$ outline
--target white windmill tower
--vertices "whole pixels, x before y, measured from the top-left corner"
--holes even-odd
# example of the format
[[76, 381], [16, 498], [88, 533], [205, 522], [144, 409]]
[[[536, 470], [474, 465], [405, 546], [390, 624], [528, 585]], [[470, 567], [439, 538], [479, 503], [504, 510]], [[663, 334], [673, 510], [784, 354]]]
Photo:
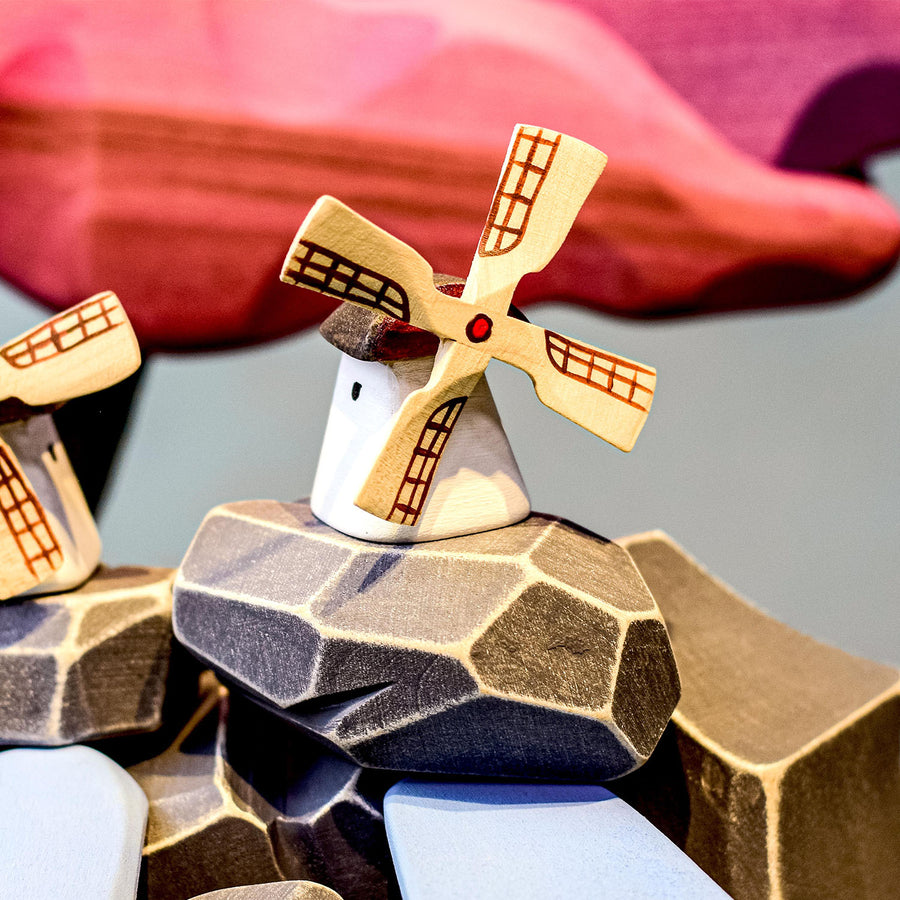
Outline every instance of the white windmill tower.
[[[370, 524], [360, 531], [358, 515], [346, 513], [348, 490], [334, 492], [341, 500], [314, 512], [338, 530], [371, 540], [406, 541], [448, 536], [423, 527], [427, 519], [439, 519], [439, 507], [451, 500], [449, 489], [438, 499], [444, 463], [491, 357], [523, 369], [531, 378], [540, 401], [623, 451], [631, 450], [649, 412], [656, 380], [656, 370], [538, 327], [510, 314], [511, 299], [521, 277], [544, 268], [557, 251], [605, 164], [605, 155], [587, 144], [547, 129], [519, 125], [515, 129], [482, 236], [467, 279], [458, 297], [436, 288], [432, 267], [411, 248], [329, 196], [320, 198], [304, 221], [287, 256], [281, 278], [389, 316], [436, 335], [441, 342], [424, 384], [407, 383], [403, 397], [394, 392], [392, 414], [361, 442], [368, 456], [361, 464], [368, 474], [361, 480], [352, 479], [353, 503], [371, 516], [404, 529], [401, 533]], [[455, 534], [484, 530], [513, 520], [488, 525], [476, 507], [465, 518], [482, 526], [457, 529]], [[343, 470], [331, 465], [329, 478], [339, 478]], [[336, 444], [328, 453], [341, 453]]]
[[110, 386], [131, 374], [140, 365], [140, 353], [135, 335], [117, 297], [110, 291], [93, 296], [0, 347], [0, 601], [24, 593], [45, 593], [69, 590], [84, 581], [99, 564], [101, 546], [96, 526], [52, 420], [51, 412], [68, 400]]

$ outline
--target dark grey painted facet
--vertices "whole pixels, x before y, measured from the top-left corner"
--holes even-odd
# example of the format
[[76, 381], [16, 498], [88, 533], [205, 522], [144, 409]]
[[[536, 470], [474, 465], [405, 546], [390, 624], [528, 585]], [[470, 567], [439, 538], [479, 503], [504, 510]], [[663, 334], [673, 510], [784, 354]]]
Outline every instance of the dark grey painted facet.
[[479, 696], [444, 710], [424, 720], [408, 724], [353, 746], [350, 751], [362, 765], [420, 772], [473, 775], [502, 773], [506, 777], [524, 777], [554, 780], [582, 780], [594, 782], [616, 777], [632, 769], [636, 762], [607, 727], [596, 719], [489, 696]]
[[529, 587], [510, 605], [472, 646], [471, 659], [481, 679], [492, 689], [558, 704], [600, 710], [609, 700], [618, 662], [619, 621], [611, 615], [559, 588], [540, 582]]
[[[305, 727], [342, 744], [355, 741], [375, 730], [392, 727], [396, 721], [424, 716], [468, 696], [474, 696], [479, 690], [473, 678], [457, 660], [416, 650], [332, 639], [324, 642], [321, 654], [316, 685], [317, 699], [291, 709], [291, 719]], [[322, 698], [334, 697], [335, 703], [322, 707]]]
[[612, 708], [613, 717], [620, 729], [629, 737], [638, 753], [647, 758], [653, 750], [680, 696], [680, 684], [674, 657], [665, 627], [659, 620], [638, 620], [630, 624], [626, 634], [617, 676]]
[[45, 732], [54, 694], [56, 690], [57, 668], [55, 659], [49, 656], [17, 657], [0, 657], [0, 744], [25, 743], [31, 742], [35, 736]]
[[77, 741], [140, 729], [151, 729], [160, 726], [171, 642], [171, 626], [168, 617], [151, 616], [109, 638], [83, 654], [68, 670], [62, 701], [60, 725], [60, 736], [66, 740]]
[[267, 607], [258, 607], [232, 599], [216, 597], [177, 585], [174, 589], [173, 622], [177, 638], [193, 652], [244, 685], [284, 705], [298, 702], [308, 689], [321, 639], [311, 626], [296, 615]]

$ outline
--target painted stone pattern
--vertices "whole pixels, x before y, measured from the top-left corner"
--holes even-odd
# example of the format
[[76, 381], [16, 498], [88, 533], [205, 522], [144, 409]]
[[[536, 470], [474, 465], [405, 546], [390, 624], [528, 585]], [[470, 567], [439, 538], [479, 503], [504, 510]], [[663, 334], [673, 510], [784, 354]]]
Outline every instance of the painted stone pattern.
[[154, 900], [183, 900], [205, 892], [257, 882], [309, 879], [327, 884], [347, 900], [396, 896], [381, 807], [383, 795], [394, 779], [363, 770], [345, 759], [334, 755], [283, 721], [207, 678], [202, 702], [170, 747], [157, 756], [134, 765], [129, 771], [150, 799], [149, 822], [144, 853], [148, 896]]
[[416, 545], [378, 546], [341, 535], [313, 517], [307, 504], [251, 501], [218, 507], [206, 518], [176, 578], [174, 612], [175, 633], [188, 648], [232, 682], [254, 693], [294, 724], [319, 736], [362, 765], [399, 770], [597, 780], [620, 776], [640, 765], [653, 749], [679, 697], [678, 678], [666, 630], [656, 604], [624, 549], [553, 516], [533, 515], [520, 524], [489, 532]]
[[171, 647], [171, 569], [137, 567], [101, 568], [79, 589], [61, 594], [11, 601], [0, 605], [0, 744], [58, 745], [129, 732], [149, 731], [160, 726]]
[[193, 900], [341, 900], [339, 895], [325, 886], [306, 881], [260, 884], [238, 887], [211, 892], [195, 898]]
[[717, 581], [666, 536], [658, 532], [622, 539], [666, 617], [682, 681], [682, 696], [670, 727], [648, 765], [613, 786], [617, 793], [644, 813], [737, 900], [777, 896], [792, 900], [808, 897], [895, 898], [900, 876], [900, 776], [896, 759], [900, 733], [900, 671], [826, 646], [764, 615]]

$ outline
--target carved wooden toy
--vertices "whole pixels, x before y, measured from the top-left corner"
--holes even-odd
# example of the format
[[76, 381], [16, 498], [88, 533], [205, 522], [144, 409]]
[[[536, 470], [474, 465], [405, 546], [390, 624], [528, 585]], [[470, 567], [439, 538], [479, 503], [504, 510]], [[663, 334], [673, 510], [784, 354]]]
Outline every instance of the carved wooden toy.
[[140, 365], [140, 353], [134, 333], [116, 296], [108, 291], [95, 296], [53, 318], [0, 348], [0, 601], [29, 590], [46, 592], [67, 590], [84, 581], [100, 560], [100, 543], [94, 522], [48, 412], [67, 400], [108, 386], [130, 375]]
[[206, 664], [295, 724], [366, 766], [404, 771], [595, 780], [621, 776], [646, 760], [667, 723], [678, 697], [678, 677], [664, 624], [655, 603], [624, 549], [561, 519], [535, 514], [510, 527], [431, 542], [383, 546], [345, 536], [317, 519], [305, 503], [250, 501], [217, 507], [205, 518], [175, 579], [173, 620], [177, 638]]
[[147, 799], [134, 781], [118, 764], [94, 749], [80, 746], [52, 750], [16, 749], [0, 753], [0, 895], [11, 900], [49, 900], [56, 897], [71, 900], [134, 900], [137, 894], [142, 844], [147, 817]]
[[149, 822], [144, 852], [149, 900], [183, 900], [208, 891], [250, 883], [302, 878], [325, 883], [349, 900], [384, 900], [393, 893], [393, 876], [381, 809], [382, 796], [394, 779], [362, 770], [350, 761], [333, 755], [274, 715], [207, 678], [205, 697], [170, 747], [159, 755], [133, 765], [129, 771], [149, 797]]
[[707, 572], [664, 534], [658, 532], [622, 539], [666, 617], [682, 681], [682, 696], [670, 727], [647, 766], [613, 785], [613, 789], [647, 816], [737, 900], [764, 897], [896, 898], [900, 877], [900, 671], [863, 660], [802, 635], [753, 608]]
[[[451, 431], [436, 438], [444, 464], [431, 474], [429, 497], [418, 517], [408, 523], [379, 519], [354, 504], [355, 500], [386, 437], [392, 421], [407, 396], [428, 382], [439, 341], [435, 336], [370, 309], [343, 303], [322, 325], [321, 333], [343, 352], [310, 501], [314, 513], [337, 530], [365, 540], [396, 543], [439, 539], [500, 527], [520, 521], [530, 513], [529, 498], [485, 378], [480, 378], [466, 402], [466, 411]], [[462, 280], [436, 276], [439, 290], [462, 289]]]
[[79, 589], [0, 605], [0, 744], [28, 744], [49, 746], [156, 729], [161, 725], [171, 650], [171, 596], [172, 570], [133, 567], [101, 568]]
[[343, 900], [339, 895], [327, 887], [308, 881], [293, 881], [242, 886], [210, 892], [194, 898], [192, 900]]
[[492, 900], [512, 898], [613, 898], [727, 900], [725, 892], [689, 858], [646, 819], [605, 788], [596, 785], [459, 782], [403, 780], [388, 791], [384, 805], [387, 830], [404, 900], [452, 900], [464, 897]]
[[498, 358], [529, 373], [540, 401], [619, 448], [630, 451], [649, 411], [656, 380], [655, 370], [543, 329], [508, 314], [516, 284], [527, 273], [541, 270], [555, 255], [606, 162], [605, 154], [581, 142], [551, 130], [522, 125], [516, 128], [465, 287], [457, 298], [435, 288], [432, 267], [415, 251], [331, 197], [321, 197], [302, 224], [282, 270], [282, 280], [377, 310], [439, 336], [441, 342], [428, 383], [409, 394], [393, 417], [381, 448], [355, 502], [369, 513], [385, 520], [414, 525], [422, 513], [445, 444], [491, 358]]

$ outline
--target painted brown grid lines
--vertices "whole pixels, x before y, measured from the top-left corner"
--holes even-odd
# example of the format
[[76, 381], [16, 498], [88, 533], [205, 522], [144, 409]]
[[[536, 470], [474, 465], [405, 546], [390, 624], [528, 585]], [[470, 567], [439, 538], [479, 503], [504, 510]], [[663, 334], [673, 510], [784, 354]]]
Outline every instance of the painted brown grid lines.
[[409, 322], [409, 304], [407, 294], [400, 284], [384, 275], [361, 265], [319, 244], [305, 240], [297, 242], [297, 250], [292, 257], [283, 279], [298, 285], [307, 286], [332, 296], [357, 303], [383, 312], [401, 321]]
[[[648, 412], [653, 392], [652, 383], [653, 371], [622, 358], [595, 350], [551, 331], [545, 331], [546, 348], [548, 357], [555, 368], [564, 375], [602, 391], [641, 411]], [[652, 384], [642, 383], [641, 376]]]
[[522, 240], [526, 232], [531, 211], [549, 171], [561, 139], [559, 134], [554, 140], [545, 139], [543, 128], [531, 133], [523, 126], [517, 132], [507, 165], [500, 182], [479, 244], [478, 253], [481, 257], [501, 255], [515, 248]]
[[0, 354], [13, 366], [21, 369], [45, 361], [74, 348], [123, 324], [124, 317], [117, 299], [113, 294], [105, 294], [82, 303], [58, 315], [28, 333], [11, 345], [0, 350]]
[[46, 567], [49, 572], [53, 572], [61, 565], [63, 557], [62, 551], [50, 528], [43, 510], [35, 495], [28, 489], [12, 457], [4, 447], [0, 447], [0, 508], [9, 532], [14, 538], [26, 567], [33, 576], [40, 577], [39, 569]]
[[436, 468], [451, 432], [468, 398], [464, 396], [451, 399], [438, 407], [431, 415], [423, 428], [393, 504], [388, 520], [402, 524], [415, 525], [425, 503]]

